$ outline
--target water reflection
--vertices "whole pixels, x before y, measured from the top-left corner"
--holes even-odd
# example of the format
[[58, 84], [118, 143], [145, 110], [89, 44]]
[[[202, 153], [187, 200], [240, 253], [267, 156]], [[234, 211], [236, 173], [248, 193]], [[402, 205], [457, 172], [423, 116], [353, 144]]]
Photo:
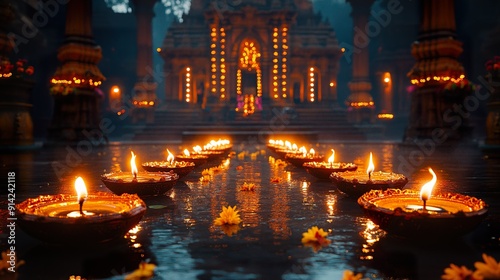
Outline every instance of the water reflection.
[[[123, 279], [123, 274], [136, 269], [141, 260], [149, 260], [158, 265], [157, 270], [160, 279], [331, 279], [340, 279], [343, 271], [349, 269], [376, 279], [436, 279], [451, 262], [466, 265], [480, 260], [483, 250], [500, 260], [499, 218], [500, 214], [498, 184], [500, 177], [500, 160], [484, 158], [479, 150], [473, 147], [458, 147], [445, 150], [437, 149], [428, 155], [414, 148], [375, 144], [347, 144], [343, 145], [321, 145], [318, 150], [329, 151], [333, 147], [340, 161], [357, 163], [362, 171], [366, 169], [369, 152], [373, 151], [377, 170], [392, 171], [405, 174], [410, 180], [406, 188], [417, 189], [430, 179], [426, 167], [432, 167], [439, 178], [434, 191], [448, 191], [470, 194], [485, 200], [490, 206], [488, 219], [475, 231], [460, 241], [426, 246], [388, 236], [365, 217], [356, 201], [340, 193], [327, 181], [319, 181], [300, 168], [285, 166], [276, 159], [272, 160], [258, 148], [251, 150], [246, 146], [235, 150], [237, 155], [229, 160], [216, 163], [209, 181], [199, 182], [202, 171], [211, 167], [206, 165], [196, 169], [166, 195], [147, 198], [148, 210], [142, 222], [117, 243], [83, 249], [80, 255], [67, 248], [47, 248], [18, 230], [19, 256], [26, 261], [25, 267], [20, 269], [20, 279], [67, 279], [69, 275], [78, 274], [88, 278]], [[65, 163], [68, 153], [64, 147], [45, 149], [16, 158], [8, 155], [1, 155], [4, 167], [22, 169], [17, 178], [23, 187], [16, 196], [19, 201], [42, 194], [73, 193], [74, 176], [83, 175], [90, 192], [108, 191], [99, 180], [104, 170], [127, 169], [131, 149], [141, 161], [164, 160], [162, 155], [166, 147], [162, 145], [123, 145], [105, 147], [83, 157], [79, 163], [72, 166], [59, 178], [52, 167], [51, 162]], [[315, 253], [301, 244], [302, 233], [312, 226], [318, 226], [330, 232], [331, 245]], [[212, 226], [223, 206], [237, 206], [243, 222], [237, 232]], [[259, 185], [254, 192], [243, 192], [238, 189], [245, 181]], [[1, 238], [0, 244], [4, 250], [7, 239]], [[58, 264], [57, 272], [48, 264]], [[242, 166], [243, 170], [236, 170], [236, 166]], [[5, 221], [0, 221], [3, 229]]]

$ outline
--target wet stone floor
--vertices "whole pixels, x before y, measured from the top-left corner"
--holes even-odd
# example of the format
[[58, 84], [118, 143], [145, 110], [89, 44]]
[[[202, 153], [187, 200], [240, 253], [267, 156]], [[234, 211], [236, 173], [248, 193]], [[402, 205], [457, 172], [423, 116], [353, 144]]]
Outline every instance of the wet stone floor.
[[[433, 167], [439, 179], [434, 191], [447, 191], [470, 195], [485, 200], [489, 207], [489, 214], [476, 230], [460, 238], [420, 242], [399, 238], [386, 233], [365, 217], [356, 200], [340, 192], [329, 181], [319, 181], [301, 168], [272, 164], [268, 157], [278, 157], [263, 146], [250, 146], [236, 143], [233, 147], [234, 155], [214, 165], [201, 166], [179, 181], [172, 190], [162, 195], [144, 199], [148, 206], [146, 214], [135, 231], [119, 240], [94, 246], [76, 247], [45, 244], [27, 235], [20, 228], [16, 228], [16, 255], [26, 263], [17, 269], [18, 279], [68, 279], [70, 275], [80, 275], [88, 279], [123, 279], [124, 275], [136, 269], [141, 261], [145, 260], [157, 265], [154, 279], [341, 279], [345, 269], [358, 272], [370, 279], [440, 279], [444, 269], [452, 263], [474, 269], [474, 262], [481, 260], [482, 253], [486, 253], [500, 260], [500, 159], [485, 157], [479, 148], [472, 146], [441, 147], [433, 151], [424, 151], [417, 147], [402, 146], [397, 144], [315, 144], [309, 146], [327, 154], [334, 147], [337, 161], [358, 163], [360, 169], [366, 169], [369, 152], [374, 154], [375, 170], [401, 172], [410, 179], [405, 188], [418, 189], [431, 178], [426, 168]], [[0, 155], [2, 173], [16, 172], [16, 203], [43, 194], [74, 193], [73, 180], [78, 175], [85, 179], [89, 194], [99, 191], [110, 192], [99, 179], [105, 171], [129, 170], [130, 150], [137, 154], [137, 162], [164, 160], [166, 147], [176, 152], [192, 146], [175, 144], [157, 145], [134, 145], [123, 143], [114, 143], [108, 146], [80, 152], [68, 147], [51, 147], [29, 152]], [[243, 221], [236, 232], [225, 232], [213, 224], [224, 206], [237, 206]], [[328, 238], [332, 243], [316, 251], [301, 244], [302, 233], [313, 226], [317, 226], [329, 232]], [[6, 192], [2, 189], [0, 243], [0, 250], [8, 249], [7, 236]], [[202, 170], [220, 164], [220, 170], [212, 174], [208, 182], [200, 182]], [[238, 189], [245, 183], [253, 183], [257, 186], [254, 192], [243, 192]]]

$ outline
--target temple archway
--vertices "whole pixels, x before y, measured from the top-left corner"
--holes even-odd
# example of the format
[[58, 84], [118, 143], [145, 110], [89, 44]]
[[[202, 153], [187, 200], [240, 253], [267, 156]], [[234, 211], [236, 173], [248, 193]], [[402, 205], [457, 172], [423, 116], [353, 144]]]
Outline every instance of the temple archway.
[[262, 110], [261, 102], [262, 94], [262, 82], [261, 57], [261, 50], [260, 46], [256, 40], [252, 38], [246, 38], [241, 41], [238, 56], [238, 67], [236, 75], [236, 83], [237, 105], [236, 111], [243, 112], [244, 115], [249, 115], [258, 110]]

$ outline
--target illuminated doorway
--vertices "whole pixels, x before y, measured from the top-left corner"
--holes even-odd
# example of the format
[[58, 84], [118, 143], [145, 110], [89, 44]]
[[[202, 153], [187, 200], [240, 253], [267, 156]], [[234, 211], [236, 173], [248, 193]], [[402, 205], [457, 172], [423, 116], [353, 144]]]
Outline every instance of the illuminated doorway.
[[247, 38], [241, 42], [239, 54], [239, 61], [236, 80], [237, 104], [236, 112], [242, 112], [245, 117], [254, 113], [254, 112], [262, 110], [262, 76], [260, 62], [261, 53], [259, 46], [255, 40]]

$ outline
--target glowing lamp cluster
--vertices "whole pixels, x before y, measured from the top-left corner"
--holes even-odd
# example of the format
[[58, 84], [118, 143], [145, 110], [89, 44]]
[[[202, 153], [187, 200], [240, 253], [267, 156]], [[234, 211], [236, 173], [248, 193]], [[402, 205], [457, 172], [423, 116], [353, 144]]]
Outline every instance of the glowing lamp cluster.
[[51, 80], [51, 84], [56, 85], [70, 85], [78, 87], [78, 86], [82, 86], [97, 87], [101, 85], [103, 81], [98, 81], [91, 79], [87, 79], [75, 77], [71, 78], [73, 79], [60, 79], [52, 78]]
[[133, 103], [135, 107], [153, 107], [155, 105], [155, 101], [149, 100], [151, 101], [145, 100], [140, 100], [142, 101], [136, 100], [134, 100]]
[[394, 115], [390, 113], [381, 113], [377, 115], [377, 118], [383, 120], [389, 120], [394, 118]]
[[191, 69], [190, 67], [186, 67], [185, 82], [185, 100], [188, 104], [191, 100], [192, 89], [191, 76]]
[[217, 56], [218, 58], [217, 52], [217, 48], [218, 38], [217, 29], [214, 25], [211, 29], [211, 34], [210, 32], [211, 40], [210, 48], [211, 58], [211, 91], [214, 95], [215, 94], [217, 90], [217, 61], [218, 63]]
[[349, 103], [349, 106], [352, 107], [372, 107], [374, 106], [374, 102], [372, 101], [368, 101], [370, 102], [353, 102]]
[[309, 78], [309, 100], [310, 102], [314, 102], [316, 97], [316, 89], [317, 79], [315, 73], [315, 68], [310, 66], [308, 74]]
[[457, 83], [465, 79], [465, 75], [464, 74], [460, 74], [457, 78], [457, 76], [453, 77], [451, 76], [429, 76], [416, 79], [411, 79], [411, 83], [414, 85], [420, 85], [429, 82], [448, 82], [450, 81], [454, 83]]
[[226, 79], [225, 81], [226, 75], [226, 68], [225, 55], [226, 37], [225, 28], [221, 26], [220, 31], [220, 42], [219, 40], [220, 46], [220, 99], [225, 99], [226, 95]]

